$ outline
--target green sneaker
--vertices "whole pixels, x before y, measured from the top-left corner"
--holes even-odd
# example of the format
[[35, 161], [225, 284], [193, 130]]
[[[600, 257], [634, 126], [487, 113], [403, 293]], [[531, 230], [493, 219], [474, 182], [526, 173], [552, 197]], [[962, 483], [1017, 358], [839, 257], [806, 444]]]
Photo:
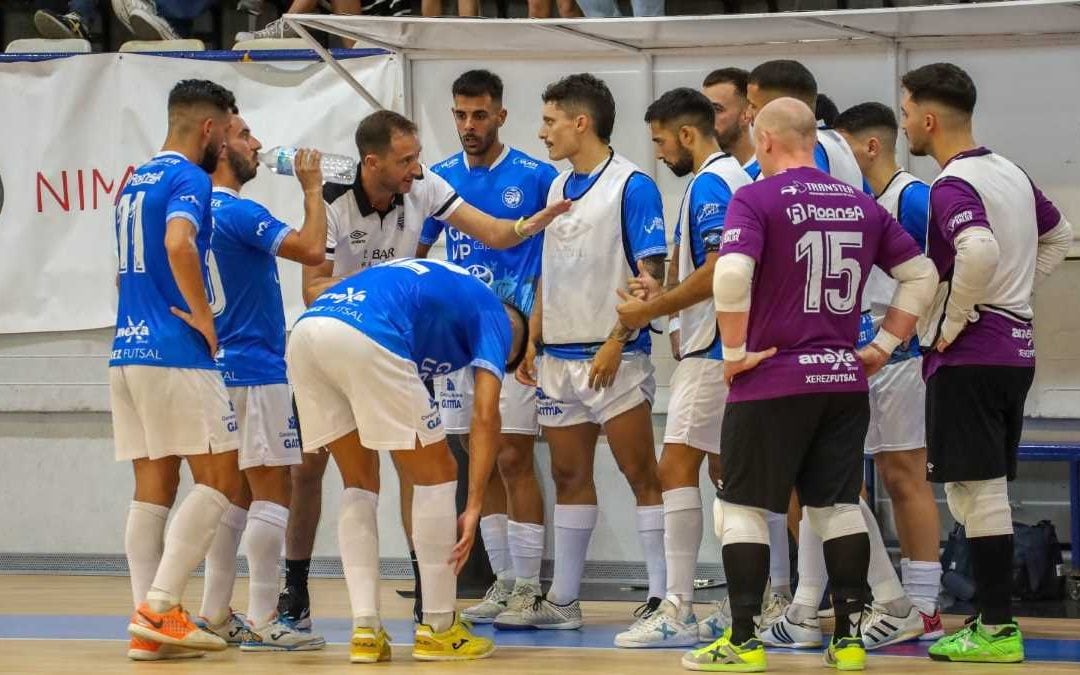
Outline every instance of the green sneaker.
[[696, 671], [719, 672], [764, 672], [766, 668], [766, 655], [763, 643], [757, 638], [749, 639], [741, 645], [730, 643], [730, 628], [717, 640], [705, 647], [687, 652], [683, 657], [681, 663], [685, 669]]
[[866, 653], [863, 641], [860, 637], [845, 637], [838, 640], [831, 640], [826, 650], [823, 654], [823, 661], [825, 666], [842, 671], [861, 671], [865, 669]]
[[940, 639], [929, 648], [930, 659], [941, 661], [990, 663], [1016, 663], [1024, 661], [1024, 648], [1021, 633], [1016, 623], [1002, 624], [994, 635], [985, 629], [980, 618], [969, 623], [958, 631]]

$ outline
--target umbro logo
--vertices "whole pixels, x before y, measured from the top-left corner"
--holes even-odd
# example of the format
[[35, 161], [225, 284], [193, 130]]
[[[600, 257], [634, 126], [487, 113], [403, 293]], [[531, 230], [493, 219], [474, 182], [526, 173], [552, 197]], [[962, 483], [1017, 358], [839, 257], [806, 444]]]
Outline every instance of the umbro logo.
[[367, 232], [360, 230], [353, 230], [349, 235], [350, 242], [354, 244], [363, 244], [365, 241], [368, 234]]

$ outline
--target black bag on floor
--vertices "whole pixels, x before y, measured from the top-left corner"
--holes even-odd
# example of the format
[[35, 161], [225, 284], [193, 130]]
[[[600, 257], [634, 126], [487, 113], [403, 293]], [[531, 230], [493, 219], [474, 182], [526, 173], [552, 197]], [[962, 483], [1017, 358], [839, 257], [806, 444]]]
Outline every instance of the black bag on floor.
[[[1043, 520], [1033, 526], [1014, 521], [1013, 596], [1023, 600], [1062, 600], [1065, 596], [1065, 571], [1060, 545], [1053, 524], [1048, 520]], [[969, 601], [975, 596], [975, 586], [971, 563], [971, 551], [963, 527], [957, 524], [949, 536], [941, 557], [942, 571], [942, 586], [948, 593], [959, 600]]]
[[1054, 526], [1049, 520], [1043, 520], [1032, 526], [1014, 521], [1013, 595], [1024, 600], [1062, 600], [1065, 596], [1065, 570], [1061, 549]]

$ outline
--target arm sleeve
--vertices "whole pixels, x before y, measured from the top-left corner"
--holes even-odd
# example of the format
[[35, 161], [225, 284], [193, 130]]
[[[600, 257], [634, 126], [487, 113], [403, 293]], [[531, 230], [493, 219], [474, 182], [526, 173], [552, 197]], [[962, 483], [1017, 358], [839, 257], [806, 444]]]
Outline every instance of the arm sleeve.
[[1070, 223], [1062, 217], [1057, 225], [1039, 237], [1036, 258], [1036, 270], [1034, 283], [1036, 287], [1040, 285], [1066, 257], [1073, 240], [1073, 232]]
[[277, 219], [264, 207], [254, 202], [245, 202], [245, 211], [242, 228], [234, 234], [247, 245], [270, 254], [276, 255], [281, 243], [293, 229], [287, 224]]
[[945, 311], [945, 319], [941, 331], [942, 338], [949, 342], [953, 341], [963, 327], [967, 323], [978, 298], [982, 296], [997, 267], [999, 256], [999, 248], [998, 243], [991, 230], [983, 227], [966, 227], [953, 241], [956, 251], [950, 291]]
[[930, 189], [928, 185], [920, 181], [911, 183], [902, 192], [898, 210], [898, 219], [901, 226], [914, 239], [921, 250], [925, 250], [929, 210], [929, 199]]
[[641, 173], [636, 173], [629, 178], [623, 197], [623, 208], [624, 230], [632, 255], [635, 260], [657, 255], [666, 255], [667, 248], [664, 230], [663, 208], [660, 192], [651, 178]]
[[937, 288], [938, 278], [936, 267], [925, 255], [918, 255], [897, 265], [889, 270], [889, 274], [899, 282], [890, 302], [890, 306], [919, 317], [926, 309], [932, 301]]
[[177, 173], [173, 181], [166, 209], [166, 223], [175, 218], [181, 218], [190, 221], [197, 231], [204, 226], [211, 226], [206, 217], [206, 213], [209, 208], [212, 189], [210, 177], [199, 169], [192, 167]]
[[335, 209], [329, 204], [324, 204], [327, 218], [327, 238], [325, 256], [325, 261], [334, 262], [337, 242], [338, 217]]

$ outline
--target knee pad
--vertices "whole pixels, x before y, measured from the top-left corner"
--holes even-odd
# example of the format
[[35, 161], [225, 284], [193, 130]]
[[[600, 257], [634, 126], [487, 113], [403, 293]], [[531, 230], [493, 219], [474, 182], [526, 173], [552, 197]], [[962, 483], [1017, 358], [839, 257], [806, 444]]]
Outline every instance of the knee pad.
[[769, 540], [765, 509], [743, 506], [716, 499], [713, 504], [714, 526], [714, 531], [722, 546], [730, 544], [746, 543], [759, 544], [768, 546]]
[[809, 525], [823, 542], [845, 536], [868, 532], [866, 523], [858, 504], [836, 504], [830, 507], [806, 507], [805, 512]]
[[[1013, 535], [1013, 528], [1006, 479], [1002, 477], [984, 481], [968, 481], [957, 483], [946, 483], [945, 489], [950, 509], [956, 519], [964, 525], [967, 537], [971, 538], [1006, 535]], [[961, 511], [963, 519], [958, 515], [956, 511]]]

